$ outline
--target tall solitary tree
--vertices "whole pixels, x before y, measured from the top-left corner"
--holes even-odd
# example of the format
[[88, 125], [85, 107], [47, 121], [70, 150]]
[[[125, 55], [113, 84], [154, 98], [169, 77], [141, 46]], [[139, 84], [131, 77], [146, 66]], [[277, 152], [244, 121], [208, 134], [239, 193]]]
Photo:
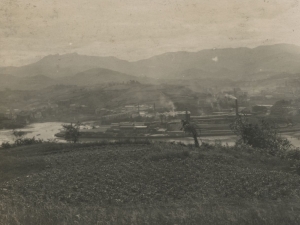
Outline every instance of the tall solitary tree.
[[181, 123], [182, 121], [182, 126], [180, 130], [184, 130], [183, 131], [192, 135], [194, 140], [195, 147], [199, 147], [198, 136], [197, 130], [195, 126], [195, 125], [189, 123], [188, 121], [182, 120]]

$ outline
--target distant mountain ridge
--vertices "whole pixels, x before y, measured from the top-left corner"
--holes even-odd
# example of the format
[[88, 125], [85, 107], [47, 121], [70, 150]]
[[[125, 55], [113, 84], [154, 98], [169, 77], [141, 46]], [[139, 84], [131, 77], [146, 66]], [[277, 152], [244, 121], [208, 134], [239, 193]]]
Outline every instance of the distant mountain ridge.
[[163, 54], [146, 59], [133, 62], [118, 59], [114, 57], [105, 57], [78, 55], [77, 53], [61, 55], [51, 55], [47, 56], [35, 63], [19, 67], [4, 67], [0, 68], [0, 74], [12, 75], [16, 77], [27, 77], [31, 76], [42, 75], [55, 79], [71, 76], [81, 73], [85, 75], [85, 71], [97, 68], [107, 69], [124, 74], [140, 77], [146, 76], [152, 78], [166, 79], [170, 78], [174, 79], [186, 77], [186, 79], [193, 79], [209, 77], [214, 78], [247, 79], [252, 75], [257, 78], [254, 74], [268, 75], [284, 73], [293, 74], [300, 73], [300, 46], [285, 44], [260, 46], [252, 49], [248, 48], [207, 49], [196, 52], [173, 52]]
[[222, 71], [232, 71], [233, 77], [243, 77], [250, 74], [254, 74], [263, 71], [267, 71], [277, 73], [296, 73], [300, 72], [300, 47], [294, 45], [278, 44], [279, 45], [261, 46], [252, 49], [248, 48], [242, 48], [216, 49], [204, 50], [197, 52], [181, 52], [167, 53], [144, 60], [136, 62], [136, 64], [145, 68], [145, 71], [155, 71], [156, 74], [173, 76], [172, 75], [191, 68], [198, 69], [212, 73], [214, 73], [218, 76], [222, 76]]
[[11, 75], [0, 75], [0, 90], [7, 89], [7, 88], [15, 90], [36, 90], [46, 88], [50, 86], [57, 85], [65, 85], [88, 86], [92, 86], [101, 84], [115, 82], [113, 83], [127, 82], [131, 80], [135, 80], [138, 81], [144, 79], [137, 77], [118, 72], [112, 70], [100, 68], [94, 68], [76, 74], [64, 77], [54, 79], [44, 75], [39, 75], [24, 77], [19, 77]]
[[51, 78], [59, 78], [74, 75], [80, 72], [91, 69], [96, 68], [104, 68], [109, 69], [117, 67], [121, 70], [130, 63], [113, 57], [103, 57], [89, 56], [79, 55], [76, 53], [69, 54], [59, 55], [60, 54], [46, 56], [37, 62], [27, 65], [19, 67], [4, 67], [0, 68], [0, 74], [8, 74], [21, 77], [33, 76], [41, 74], [47, 76]]

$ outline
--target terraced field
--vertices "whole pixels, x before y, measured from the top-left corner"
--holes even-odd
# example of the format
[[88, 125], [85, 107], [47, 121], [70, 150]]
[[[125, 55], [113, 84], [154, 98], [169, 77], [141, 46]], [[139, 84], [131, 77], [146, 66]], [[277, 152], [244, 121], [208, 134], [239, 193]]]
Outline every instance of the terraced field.
[[0, 171], [0, 224], [300, 224], [300, 177], [292, 169], [293, 161], [245, 151], [240, 151], [232, 147], [208, 146], [197, 149], [171, 144], [98, 145], [86, 144], [77, 145], [48, 143], [6, 150], [1, 150]]

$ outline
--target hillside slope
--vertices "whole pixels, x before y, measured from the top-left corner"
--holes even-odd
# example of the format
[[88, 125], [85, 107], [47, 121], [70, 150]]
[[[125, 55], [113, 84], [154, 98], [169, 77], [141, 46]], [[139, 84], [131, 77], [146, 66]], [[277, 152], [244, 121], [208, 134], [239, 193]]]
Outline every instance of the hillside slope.
[[128, 75], [126, 74], [107, 69], [99, 68], [94, 68], [76, 74], [76, 75], [66, 77], [59, 80], [60, 83], [68, 85], [87, 86], [95, 85], [112, 82], [127, 82], [131, 80], [137, 80], [137, 77]]
[[42, 75], [37, 75], [29, 77], [18, 77], [10, 75], [1, 75], [0, 73], [0, 91], [3, 90], [7, 89], [18, 90], [40, 90], [47, 87], [54, 85], [59, 84], [59, 82], [46, 76]]
[[51, 224], [76, 222], [80, 224], [108, 223], [115, 224], [222, 224], [300, 224], [299, 211], [300, 178], [291, 168], [293, 161], [286, 160], [254, 152], [226, 147], [216, 147], [203, 146], [200, 150], [171, 144], [104, 145], [99, 143], [95, 144], [69, 145], [65, 144], [47, 144], [22, 147], [1, 152], [0, 165], [1, 170], [0, 191], [1, 200], [0, 207], [1, 212], [0, 219], [1, 224]]

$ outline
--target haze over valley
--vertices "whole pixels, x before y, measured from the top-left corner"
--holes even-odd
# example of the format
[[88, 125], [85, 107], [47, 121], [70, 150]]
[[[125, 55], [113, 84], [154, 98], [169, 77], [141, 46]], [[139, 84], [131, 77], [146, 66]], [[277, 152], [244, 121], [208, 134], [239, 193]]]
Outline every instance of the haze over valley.
[[250, 225], [300, 225], [300, 22], [300, 5], [298, 0], [153, 0], [100, 0], [0, 0], [0, 225], [114, 224], [119, 225], [161, 224]]

